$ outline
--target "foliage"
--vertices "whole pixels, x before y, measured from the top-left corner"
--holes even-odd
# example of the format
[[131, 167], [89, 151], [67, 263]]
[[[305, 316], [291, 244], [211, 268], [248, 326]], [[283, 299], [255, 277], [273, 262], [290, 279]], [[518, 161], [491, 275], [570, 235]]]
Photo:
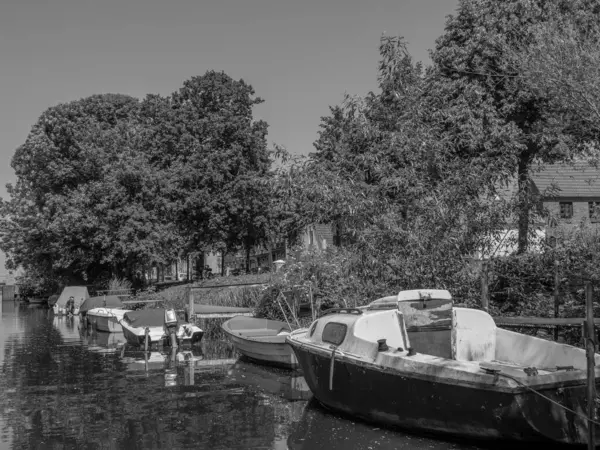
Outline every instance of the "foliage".
[[[492, 0], [461, 0], [456, 14], [447, 20], [445, 32], [436, 42], [436, 47], [432, 54], [434, 65], [429, 75], [436, 85], [449, 94], [444, 100], [458, 105], [468, 96], [480, 96], [479, 114], [483, 115], [484, 123], [483, 131], [490, 136], [504, 135], [504, 146], [476, 146], [473, 153], [465, 154], [470, 158], [497, 158], [516, 179], [518, 186], [517, 208], [518, 212], [519, 252], [525, 252], [528, 247], [527, 237], [530, 224], [530, 212], [535, 201], [532, 197], [529, 179], [533, 164], [568, 160], [579, 153], [585, 142], [586, 134], [557, 125], [557, 119], [548, 109], [549, 98], [540, 91], [533, 89], [515, 70], [515, 62], [512, 57], [513, 53], [504, 50], [514, 43], [527, 43], [539, 26], [561, 17], [577, 16], [580, 26], [597, 25], [600, 12], [593, 2], [582, 0], [531, 1], [515, 0], [499, 2]], [[463, 118], [459, 115], [448, 117], [448, 126], [461, 126]]]
[[30, 270], [15, 278], [16, 283], [19, 287], [19, 295], [24, 298], [33, 297], [46, 297], [54, 293], [60, 292], [61, 280], [48, 276], [45, 274]]
[[557, 15], [547, 22], [539, 24], [534, 28], [531, 38], [526, 42], [516, 42], [506, 50], [512, 57], [515, 62], [515, 69], [532, 91], [549, 100], [548, 108], [557, 118], [557, 125], [573, 129], [587, 130], [597, 136], [600, 131], [600, 32], [598, 22], [590, 22], [587, 17], [575, 15]]
[[168, 263], [184, 252], [213, 249], [233, 250], [243, 246], [247, 248], [266, 240], [269, 217], [269, 184], [271, 157], [266, 145], [267, 123], [252, 118], [252, 107], [262, 102], [243, 80], [235, 81], [224, 73], [208, 72], [203, 76], [190, 78], [180, 90], [165, 98], [151, 94], [142, 101], [123, 95], [97, 95], [49, 108], [40, 116], [23, 145], [17, 149], [12, 161], [17, 177], [17, 184], [6, 186], [11, 199], [0, 203], [1, 249], [8, 255], [8, 268], [22, 267], [30, 273], [44, 273], [51, 277], [67, 277], [71, 282], [103, 283], [112, 276], [129, 279], [137, 289], [143, 285], [142, 273], [153, 265]]
[[254, 89], [242, 80], [237, 81], [222, 72], [209, 71], [205, 75], [194, 77], [184, 82], [183, 87], [166, 99], [151, 95], [143, 102], [142, 109], [153, 134], [152, 158], [169, 181], [168, 196], [170, 214], [180, 234], [185, 237], [185, 249], [217, 249], [227, 251], [263, 242], [265, 234], [265, 217], [268, 213], [268, 196], [264, 195], [264, 179], [268, 177], [271, 160], [266, 144], [267, 125], [265, 121], [253, 119], [252, 108], [263, 100], [254, 96]]
[[8, 186], [10, 201], [2, 203], [1, 217], [2, 241], [0, 245], [7, 254], [9, 268], [21, 266], [30, 271], [46, 273], [50, 276], [66, 276], [77, 282], [92, 280], [107, 270], [115, 275], [129, 277], [149, 261], [166, 259], [177, 239], [168, 226], [161, 211], [161, 202], [157, 200], [160, 178], [144, 154], [143, 133], [138, 120], [138, 101], [130, 97], [117, 95], [99, 95], [50, 108], [41, 115], [24, 144], [17, 149], [12, 161], [17, 177], [16, 186]]
[[107, 288], [110, 291], [127, 291], [132, 289], [132, 284], [129, 280], [117, 277], [112, 277], [109, 281]]
[[[423, 77], [421, 67], [413, 64], [402, 40], [383, 37], [381, 47], [380, 94], [369, 94], [365, 99], [347, 98], [343, 106], [332, 108], [332, 116], [324, 118], [315, 153], [306, 161], [295, 161], [287, 171], [287, 177], [280, 175], [282, 191], [293, 197], [300, 216], [314, 222], [334, 222], [341, 229], [349, 255], [337, 264], [346, 283], [338, 282], [338, 286], [346, 286], [350, 274], [376, 291], [404, 288], [429, 286], [469, 291], [466, 287], [457, 286], [457, 280], [470, 279], [464, 273], [473, 254], [492, 245], [499, 223], [503, 222], [510, 211], [510, 204], [497, 196], [497, 183], [510, 175], [497, 158], [464, 158], [460, 154], [482, 146], [501, 145], [503, 134], [489, 136], [485, 131], [485, 121], [480, 113], [481, 97], [474, 95], [463, 99], [458, 112], [456, 105], [445, 106], [441, 100], [436, 103], [424, 95], [435, 82]], [[441, 119], [444, 114], [459, 114], [469, 124], [447, 131], [448, 122]], [[343, 303], [343, 295], [327, 292], [338, 303]]]

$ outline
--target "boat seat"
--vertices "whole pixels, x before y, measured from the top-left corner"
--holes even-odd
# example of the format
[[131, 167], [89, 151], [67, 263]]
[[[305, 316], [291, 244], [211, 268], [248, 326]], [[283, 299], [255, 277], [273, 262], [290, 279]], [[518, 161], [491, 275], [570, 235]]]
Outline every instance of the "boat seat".
[[453, 308], [452, 317], [452, 329], [451, 338], [452, 358], [459, 361], [491, 361], [495, 359], [496, 355], [496, 326], [491, 316], [485, 311], [467, 308]]

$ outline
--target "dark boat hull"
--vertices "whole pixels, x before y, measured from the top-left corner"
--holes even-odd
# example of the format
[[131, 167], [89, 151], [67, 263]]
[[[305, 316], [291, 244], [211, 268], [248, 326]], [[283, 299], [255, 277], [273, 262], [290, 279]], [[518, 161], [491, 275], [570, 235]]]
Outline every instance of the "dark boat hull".
[[[584, 444], [587, 438], [587, 428], [585, 420], [554, 405], [549, 401], [530, 391], [510, 392], [455, 383], [418, 376], [412, 377], [376, 365], [337, 356], [334, 362], [332, 375], [331, 353], [309, 349], [304, 346], [292, 345], [304, 374], [306, 381], [317, 400], [328, 408], [369, 421], [414, 431], [419, 430], [456, 436], [480, 439], [498, 439], [553, 443]], [[541, 393], [582, 414], [586, 412], [585, 395], [585, 385], [579, 384], [560, 388], [545, 389]], [[596, 427], [597, 436], [600, 429]]]

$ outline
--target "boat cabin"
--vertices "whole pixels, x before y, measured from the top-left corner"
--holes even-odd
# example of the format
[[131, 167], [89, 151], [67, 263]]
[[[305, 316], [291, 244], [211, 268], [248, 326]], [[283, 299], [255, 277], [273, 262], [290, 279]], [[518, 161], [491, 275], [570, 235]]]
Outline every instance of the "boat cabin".
[[[403, 353], [411, 355], [417, 354], [464, 362], [492, 362], [504, 365], [546, 368], [567, 367], [582, 371], [586, 366], [585, 351], [578, 348], [498, 328], [490, 315], [482, 310], [454, 307], [450, 293], [445, 290], [420, 289], [400, 292], [396, 298], [396, 309], [384, 309], [382, 305], [390, 305], [390, 297], [373, 302], [368, 308], [360, 310], [354, 309], [340, 310], [338, 314], [327, 315], [313, 322], [305, 337], [314, 344], [335, 347], [342, 353], [375, 359], [382, 350], [391, 350], [396, 354]], [[600, 363], [598, 354], [595, 359]]]

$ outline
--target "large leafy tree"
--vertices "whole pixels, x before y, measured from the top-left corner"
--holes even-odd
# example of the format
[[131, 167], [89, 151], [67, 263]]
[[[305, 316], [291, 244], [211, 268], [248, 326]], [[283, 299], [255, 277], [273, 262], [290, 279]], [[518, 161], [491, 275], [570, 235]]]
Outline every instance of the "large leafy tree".
[[33, 127], [25, 143], [17, 149], [12, 161], [17, 177], [16, 185], [7, 187], [11, 198], [2, 204], [2, 249], [8, 254], [8, 264], [13, 267], [21, 266], [32, 273], [44, 273], [50, 277], [64, 276], [80, 280], [95, 279], [103, 270], [115, 275], [131, 277], [149, 261], [166, 259], [178, 238], [167, 225], [160, 200], [161, 180], [144, 152], [145, 132], [138, 119], [139, 105], [137, 100], [124, 95], [98, 95], [50, 108], [44, 112]]
[[[447, 91], [441, 98], [451, 106], [460, 104], [467, 97], [478, 97], [481, 105], [479, 110], [485, 121], [484, 132], [491, 136], [504, 135], [503, 146], [491, 145], [470, 146], [459, 153], [466, 159], [481, 158], [494, 158], [516, 178], [518, 187], [517, 204], [518, 246], [520, 253], [527, 250], [531, 211], [535, 201], [531, 188], [530, 173], [536, 165], [572, 159], [581, 148], [581, 134], [562, 126], [548, 107], [551, 98], [537, 89], [533, 89], [515, 69], [514, 53], [506, 50], [516, 43], [530, 42], [539, 25], [553, 20], [557, 17], [577, 16], [581, 27], [598, 23], [599, 13], [597, 2], [585, 0], [536, 0], [532, 1], [512, 0], [499, 2], [491, 0], [460, 0], [456, 14], [447, 20], [445, 32], [438, 40], [432, 55], [434, 67], [429, 76], [437, 81], [438, 89]], [[466, 130], [464, 118], [459, 114], [450, 114], [445, 120], [449, 130], [458, 127]]]
[[[289, 171], [298, 208], [310, 211], [303, 216], [316, 221], [333, 221], [339, 223], [356, 256], [349, 263], [363, 278], [397, 284], [404, 287], [429, 285], [448, 286], [458, 278], [468, 255], [490, 243], [496, 225], [506, 212], [505, 203], [495, 200], [495, 179], [500, 176], [498, 164], [491, 160], [473, 158], [465, 161], [457, 156], [460, 149], [470, 150], [500, 137], [490, 137], [484, 131], [485, 122], [480, 111], [480, 97], [472, 95], [450, 105], [444, 98], [448, 93], [413, 62], [402, 39], [383, 37], [380, 48], [379, 93], [369, 93], [365, 98], [348, 97], [342, 106], [331, 108], [331, 116], [323, 118], [320, 135], [310, 159]], [[465, 125], [458, 124], [449, 132], [448, 116], [461, 114]]]
[[205, 75], [194, 77], [184, 82], [183, 87], [165, 99], [150, 95], [143, 103], [142, 110], [153, 134], [154, 147], [151, 151], [153, 163], [159, 166], [168, 182], [169, 209], [175, 225], [185, 240], [187, 249], [215, 249], [227, 252], [242, 247], [248, 248], [264, 241], [266, 234], [264, 217], [269, 209], [262, 187], [271, 167], [271, 157], [266, 144], [267, 122], [253, 119], [253, 107], [263, 101], [255, 95], [253, 88], [242, 80], [235, 80], [222, 72], [209, 71]]
[[548, 109], [557, 116], [557, 123], [568, 129], [584, 130], [592, 136], [597, 136], [600, 131], [600, 23], [589, 21], [584, 12], [580, 10], [579, 14], [571, 14], [567, 16], [556, 16], [547, 22], [541, 23], [534, 28], [528, 41], [514, 43], [505, 49], [515, 62], [515, 70], [531, 90], [540, 96], [548, 99]]

